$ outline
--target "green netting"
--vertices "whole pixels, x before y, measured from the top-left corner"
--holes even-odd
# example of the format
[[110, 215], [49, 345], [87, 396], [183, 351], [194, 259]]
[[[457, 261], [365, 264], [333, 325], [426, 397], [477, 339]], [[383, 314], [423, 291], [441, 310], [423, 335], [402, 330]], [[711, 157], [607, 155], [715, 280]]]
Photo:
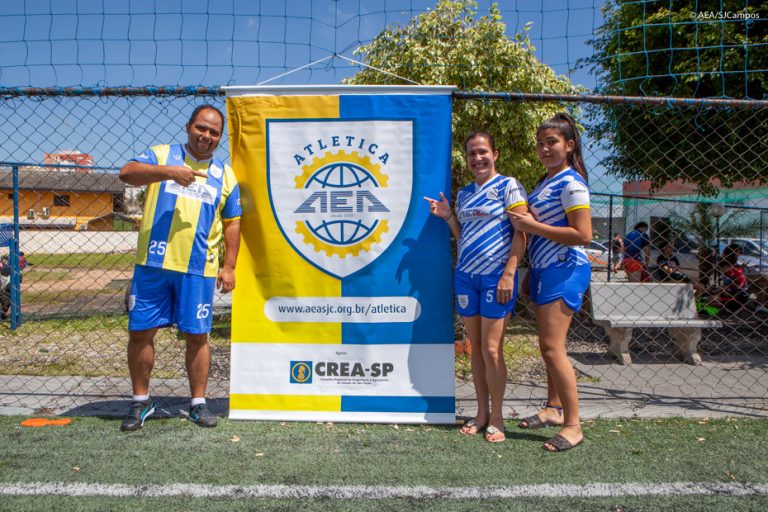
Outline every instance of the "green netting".
[[582, 61], [601, 74], [599, 91], [608, 94], [691, 97], [723, 97], [764, 99], [768, 91], [768, 26], [765, 2], [689, 1], [621, 1], [611, 0], [604, 6], [604, 21], [596, 31], [592, 44], [595, 53]]
[[[405, 26], [412, 18], [436, 9], [435, 0], [286, 0], [165, 2], [157, 1], [106, 2], [94, 0], [6, 0], [0, 18], [0, 83], [4, 87], [194, 85], [253, 84], [334, 55], [352, 57], [356, 49], [371, 43], [386, 27]], [[530, 38], [536, 56], [559, 73], [571, 77], [578, 85], [612, 94], [753, 98], [764, 98], [768, 25], [764, 1], [625, 1], [567, 0], [560, 2], [505, 0], [494, 7], [486, 0], [477, 3], [478, 16], [496, 12], [506, 24], [506, 36], [513, 40], [518, 33]], [[285, 83], [335, 83], [356, 73], [360, 67], [338, 58], [310, 67], [281, 81]], [[473, 10], [472, 2], [455, 2]]]
[[[595, 243], [589, 247], [595, 280], [628, 280], [608, 242], [641, 220], [651, 225], [654, 263], [662, 246], [673, 244], [688, 278], [706, 288], [698, 298], [703, 315], [717, 315], [724, 327], [705, 330], [698, 349], [709, 365], [695, 370], [682, 366], [670, 369], [675, 342], [664, 329], [637, 329], [631, 349], [641, 373], [617, 371], [605, 355], [609, 336], [591, 320], [587, 305], [569, 335], [569, 349], [582, 383], [609, 397], [629, 397], [630, 404], [605, 403], [605, 412], [622, 415], [651, 403], [672, 402], [738, 412], [765, 411], [766, 315], [757, 308], [768, 304], [768, 247], [760, 248], [768, 232], [768, 102], [766, 96], [768, 30], [766, 2], [531, 0], [489, 2], [406, 0], [131, 0], [4, 0], [0, 24], [0, 225], [12, 223], [11, 206], [20, 206], [21, 245], [29, 261], [21, 285], [24, 326], [13, 335], [0, 323], [0, 380], [8, 391], [0, 406], [18, 406], [17, 396], [40, 394], [40, 404], [65, 411], [73, 394], [118, 397], [127, 390], [125, 291], [130, 278], [142, 192], [119, 184], [114, 171], [151, 144], [184, 140], [183, 127], [191, 110], [202, 102], [224, 107], [220, 86], [235, 84], [399, 83], [450, 84], [461, 88], [454, 101], [454, 187], [468, 182], [460, 141], [470, 130], [484, 129], [496, 134], [502, 173], [519, 176], [529, 190], [542, 171], [533, 151], [536, 125], [557, 110], [570, 110], [584, 129], [584, 157], [590, 176]], [[706, 301], [717, 296], [719, 246], [741, 245], [752, 298], [749, 308], [726, 314]], [[509, 378], [526, 398], [541, 397], [546, 377], [536, 352], [532, 315], [522, 301], [519, 320], [513, 322], [517, 357]], [[157, 376], [172, 396], [186, 395], [181, 344], [172, 330], [158, 338]], [[212, 338], [214, 357], [212, 380], [219, 396], [226, 396], [229, 369], [227, 304], [219, 310]], [[44, 196], [39, 183], [64, 180], [72, 186]], [[88, 168], [62, 169], [51, 162], [74, 163], [82, 158]], [[13, 168], [24, 187], [17, 195], [11, 190]], [[46, 376], [51, 390], [27, 376]], [[228, 160], [226, 135], [218, 154]]]

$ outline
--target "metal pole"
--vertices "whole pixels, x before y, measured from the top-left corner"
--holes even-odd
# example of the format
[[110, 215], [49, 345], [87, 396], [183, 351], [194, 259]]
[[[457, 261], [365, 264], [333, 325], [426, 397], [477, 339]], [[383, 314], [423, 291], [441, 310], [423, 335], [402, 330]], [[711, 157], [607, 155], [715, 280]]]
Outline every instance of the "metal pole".
[[10, 252], [11, 278], [11, 329], [16, 330], [21, 324], [20, 272], [19, 237], [19, 165], [12, 166], [13, 192], [13, 236], [9, 246]]
[[760, 247], [759, 258], [759, 273], [762, 274], [763, 270], [763, 262], [765, 257], [765, 253], [768, 252], [763, 245], [764, 242], [763, 215], [766, 211], [762, 210], [760, 211], [759, 234], [759, 243]]
[[614, 256], [613, 251], [613, 241], [614, 237], [613, 228], [613, 195], [609, 195], [609, 202], [608, 233], [608, 253], [607, 276], [607, 281], [610, 282], [612, 274], [612, 264]]
[[720, 239], [720, 217], [718, 214], [716, 217], [716, 227], [715, 256], [715, 282], [716, 286], [720, 286], [721, 282], [721, 275], [719, 267], [720, 245], [719, 247]]

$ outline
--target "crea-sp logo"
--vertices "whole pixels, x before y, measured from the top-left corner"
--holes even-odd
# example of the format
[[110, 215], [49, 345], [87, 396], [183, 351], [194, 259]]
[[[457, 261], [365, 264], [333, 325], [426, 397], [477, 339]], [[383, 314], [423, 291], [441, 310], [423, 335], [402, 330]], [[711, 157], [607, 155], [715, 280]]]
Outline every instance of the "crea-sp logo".
[[343, 278], [360, 270], [378, 258], [394, 240], [403, 225], [410, 205], [413, 176], [412, 122], [403, 121], [346, 121], [342, 123], [312, 121], [286, 122], [269, 122], [269, 160], [268, 179], [271, 205], [282, 234], [296, 251], [311, 264], [334, 277]]
[[312, 384], [312, 361], [290, 361], [290, 383], [301, 384]]

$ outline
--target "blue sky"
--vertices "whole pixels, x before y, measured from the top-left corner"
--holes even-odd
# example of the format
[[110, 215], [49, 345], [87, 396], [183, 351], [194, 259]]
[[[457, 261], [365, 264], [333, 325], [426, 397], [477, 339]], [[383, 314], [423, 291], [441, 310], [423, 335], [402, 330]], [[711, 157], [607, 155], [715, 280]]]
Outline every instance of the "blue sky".
[[[387, 25], [406, 22], [412, 16], [434, 6], [433, 0], [135, 0], [4, 0], [0, 26], [0, 83], [5, 86], [79, 86], [203, 85], [254, 84], [336, 53], [351, 57], [354, 49], [372, 39]], [[569, 74], [579, 58], [591, 54], [586, 42], [600, 23], [600, 3], [593, 0], [502, 0], [499, 4], [511, 38], [527, 23], [533, 24], [530, 33], [540, 59], [562, 74]], [[335, 83], [357, 71], [356, 67], [338, 59], [290, 75], [274, 83]], [[584, 70], [571, 75], [576, 82], [591, 88], [595, 82]], [[480, 0], [480, 12], [487, 12], [489, 1]]]
[[[406, 23], [411, 17], [435, 5], [433, 0], [4, 0], [0, 20], [0, 87], [196, 85], [254, 85], [334, 54], [352, 57], [354, 49], [372, 40], [386, 25]], [[14, 100], [0, 104], [0, 113], [6, 120], [0, 131], [6, 142], [0, 147], [0, 160], [41, 162], [45, 152], [75, 149], [94, 155], [96, 165], [120, 167], [125, 161], [152, 144], [184, 139], [183, 125], [193, 103], [189, 100], [102, 99]], [[601, 22], [601, 2], [590, 0], [500, 0], [499, 5], [510, 38], [531, 23], [530, 35], [539, 59], [588, 89], [595, 87], [594, 78], [584, 70], [574, 70], [578, 59], [592, 55], [587, 42]], [[318, 84], [337, 83], [361, 69], [337, 57], [275, 80], [270, 84]], [[599, 150], [587, 154], [587, 164], [600, 176]], [[489, 0], [478, 0], [480, 15], [488, 11]]]

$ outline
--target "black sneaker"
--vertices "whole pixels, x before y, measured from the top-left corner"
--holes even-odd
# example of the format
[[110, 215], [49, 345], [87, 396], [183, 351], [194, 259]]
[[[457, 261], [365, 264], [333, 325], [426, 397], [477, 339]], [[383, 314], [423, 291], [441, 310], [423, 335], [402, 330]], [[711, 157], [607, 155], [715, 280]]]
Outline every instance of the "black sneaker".
[[155, 412], [156, 404], [152, 401], [144, 401], [142, 402], [132, 402], [128, 413], [125, 417], [121, 425], [121, 430], [126, 431], [134, 431], [142, 428], [145, 420]]
[[193, 422], [204, 427], [215, 427], [217, 424], [217, 417], [211, 413], [206, 404], [199, 404], [189, 409], [189, 419]]

